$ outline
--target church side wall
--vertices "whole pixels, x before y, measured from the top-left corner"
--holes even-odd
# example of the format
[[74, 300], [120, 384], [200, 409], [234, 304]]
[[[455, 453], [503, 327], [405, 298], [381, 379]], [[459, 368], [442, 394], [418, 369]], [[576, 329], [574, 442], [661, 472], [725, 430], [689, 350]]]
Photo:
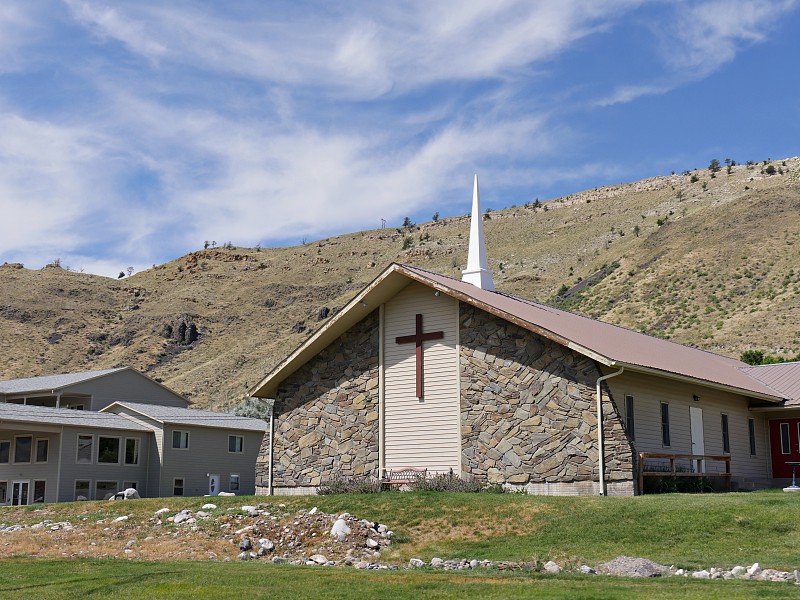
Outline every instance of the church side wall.
[[[354, 477], [369, 475], [378, 476], [379, 336], [378, 310], [375, 310], [284, 381], [278, 389], [274, 410], [273, 487], [275, 493], [313, 492], [316, 487], [333, 476]], [[258, 492], [263, 492], [268, 484], [269, 434], [266, 434], [257, 465]]]
[[[601, 375], [595, 362], [562, 346], [479, 309], [462, 303], [460, 310], [460, 356], [462, 432], [462, 468], [465, 475], [526, 488], [529, 493], [560, 495], [599, 494], [595, 383]], [[633, 447], [626, 436], [616, 403], [604, 386], [605, 463], [609, 494], [630, 495], [634, 493]]]

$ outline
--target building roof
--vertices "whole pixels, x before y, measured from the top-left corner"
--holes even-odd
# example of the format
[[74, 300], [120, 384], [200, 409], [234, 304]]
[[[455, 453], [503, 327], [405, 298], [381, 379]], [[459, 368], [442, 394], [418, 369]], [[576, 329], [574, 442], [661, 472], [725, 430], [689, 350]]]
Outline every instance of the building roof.
[[127, 369], [124, 367], [111, 369], [62, 374], [58, 374], [43, 376], [0, 381], [0, 394], [12, 394], [55, 391], [80, 383], [81, 383]]
[[768, 365], [748, 366], [742, 367], [741, 370], [750, 376], [755, 378], [764, 383], [772, 388], [777, 390], [788, 399], [783, 406], [800, 406], [800, 362], [789, 362]]
[[267, 422], [259, 419], [238, 416], [233, 414], [195, 409], [189, 409], [149, 404], [118, 401], [100, 410], [103, 414], [113, 413], [116, 407], [125, 408], [163, 424], [207, 427], [256, 431], [266, 431], [269, 426]]
[[0, 403], [0, 423], [10, 422], [15, 423], [28, 423], [35, 424], [30, 428], [35, 430], [35, 425], [54, 425], [84, 427], [88, 429], [100, 428], [150, 432], [152, 430], [126, 417], [119, 415], [89, 411], [82, 411], [63, 408], [55, 408], [5, 403]]
[[762, 381], [754, 378], [742, 370], [746, 364], [734, 359], [643, 334], [509, 294], [481, 289], [468, 283], [415, 267], [393, 263], [327, 323], [297, 349], [251, 390], [251, 395], [265, 397], [273, 396], [282, 381], [340, 335], [412, 281], [416, 281], [468, 304], [475, 306], [567, 347], [610, 367], [624, 367], [629, 370], [652, 373], [662, 376], [692, 381], [773, 402], [781, 402], [786, 396]]

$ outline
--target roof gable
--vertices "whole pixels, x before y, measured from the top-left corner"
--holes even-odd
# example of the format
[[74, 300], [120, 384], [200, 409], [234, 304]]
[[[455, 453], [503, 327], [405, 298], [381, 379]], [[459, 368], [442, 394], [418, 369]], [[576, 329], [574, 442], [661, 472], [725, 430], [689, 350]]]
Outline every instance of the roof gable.
[[126, 408], [133, 412], [140, 414], [162, 424], [206, 427], [258, 431], [267, 431], [268, 423], [262, 420], [225, 413], [195, 409], [189, 409], [140, 403], [127, 402], [119, 401], [101, 409], [101, 413], [115, 413], [115, 407]]
[[609, 366], [623, 366], [632, 370], [652, 373], [657, 375], [694, 381], [774, 402], [781, 402], [785, 396], [763, 382], [753, 378], [742, 370], [746, 365], [738, 360], [650, 336], [505, 293], [481, 289], [468, 283], [415, 267], [393, 263], [328, 322], [275, 368], [250, 391], [251, 395], [266, 397], [273, 395], [282, 381], [353, 325], [412, 281], [420, 282], [459, 300], [482, 309]]
[[127, 367], [111, 369], [41, 376], [0, 381], [0, 393], [5, 394], [30, 393], [35, 392], [56, 391], [81, 383], [125, 370]]

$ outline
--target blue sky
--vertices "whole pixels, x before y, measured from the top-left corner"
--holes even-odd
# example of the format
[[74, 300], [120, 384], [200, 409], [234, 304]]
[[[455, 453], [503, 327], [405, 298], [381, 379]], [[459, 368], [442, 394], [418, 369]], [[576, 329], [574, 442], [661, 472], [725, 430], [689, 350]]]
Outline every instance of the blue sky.
[[800, 53], [800, 0], [579, 0], [455, 2], [199, 2], [138, 0], [133, 2], [3, 0], [0, 13], [0, 260], [38, 268], [56, 258], [72, 268], [114, 277], [129, 265], [140, 271], [202, 247], [205, 239], [245, 246], [289, 245], [355, 230], [400, 224], [406, 215], [416, 221], [469, 212], [473, 172], [479, 173], [483, 206], [496, 208], [708, 165], [712, 158], [756, 161], [797, 155], [800, 136], [800, 82], [796, 63]]

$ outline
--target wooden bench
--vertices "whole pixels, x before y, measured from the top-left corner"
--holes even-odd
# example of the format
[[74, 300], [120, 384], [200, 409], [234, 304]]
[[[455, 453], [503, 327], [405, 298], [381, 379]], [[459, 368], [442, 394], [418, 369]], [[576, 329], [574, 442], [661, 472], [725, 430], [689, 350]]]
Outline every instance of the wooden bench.
[[[702, 455], [647, 452], [639, 452], [639, 491], [643, 494], [644, 484], [644, 477], [648, 476], [653, 477], [677, 476], [686, 477], [721, 477], [726, 479], [727, 486], [729, 492], [731, 487], [731, 455]], [[665, 470], [646, 470], [646, 459], [669, 460], [669, 468]], [[724, 472], [706, 472], [704, 466], [707, 461], [723, 462], [724, 466]], [[690, 471], [677, 470], [676, 461], [688, 462], [690, 466]]]
[[412, 484], [419, 478], [425, 478], [427, 474], [427, 468], [411, 467], [400, 467], [385, 471], [383, 479], [381, 480], [384, 485], [391, 486], [400, 486]]

